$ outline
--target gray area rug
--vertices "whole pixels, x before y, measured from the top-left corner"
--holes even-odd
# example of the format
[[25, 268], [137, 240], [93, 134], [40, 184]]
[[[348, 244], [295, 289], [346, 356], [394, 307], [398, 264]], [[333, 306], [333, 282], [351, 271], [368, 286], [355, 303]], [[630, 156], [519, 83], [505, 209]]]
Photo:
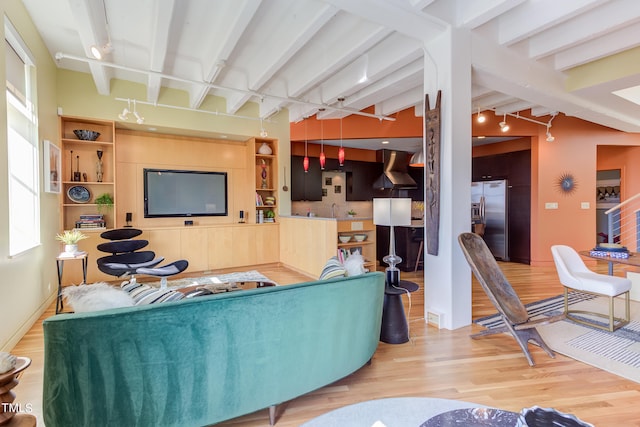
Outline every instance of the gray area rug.
[[467, 408], [481, 408], [485, 406], [468, 402], [444, 399], [410, 397], [412, 398], [391, 398], [367, 401], [343, 407], [322, 415], [301, 425], [301, 427], [418, 427], [432, 418], [442, 413], [453, 410]]
[[[230, 284], [246, 282], [260, 282], [273, 285], [277, 285], [277, 283], [255, 270], [215, 275], [210, 275], [194, 278], [189, 278], [170, 280], [167, 283], [167, 287], [181, 288], [183, 287], [199, 285], [203, 286], [208, 285], [215, 285]], [[144, 283], [152, 286], [159, 287], [160, 285], [160, 281], [155, 282]]]
[[[566, 356], [636, 382], [640, 382], [640, 337], [640, 302], [631, 301], [631, 323], [613, 332], [603, 331], [599, 329], [576, 323], [570, 320], [565, 320], [537, 327], [545, 342], [555, 351]], [[608, 299], [578, 292], [571, 292], [569, 299], [569, 303], [573, 309], [594, 311], [606, 313], [608, 309]], [[532, 318], [558, 315], [563, 312], [563, 295], [525, 305]], [[479, 319], [473, 322], [488, 328], [494, 328], [502, 325], [502, 318], [496, 314]], [[624, 300], [616, 299], [615, 312], [617, 316], [622, 316], [624, 312]], [[584, 315], [573, 315], [604, 325], [603, 319], [591, 318]]]

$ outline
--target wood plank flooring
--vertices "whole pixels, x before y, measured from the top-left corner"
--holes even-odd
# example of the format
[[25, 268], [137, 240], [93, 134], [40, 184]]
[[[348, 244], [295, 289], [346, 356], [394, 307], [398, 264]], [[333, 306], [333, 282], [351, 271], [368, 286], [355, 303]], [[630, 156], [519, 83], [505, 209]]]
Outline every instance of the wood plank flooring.
[[[523, 408], [532, 406], [553, 407], [561, 411], [571, 413], [597, 426], [640, 426], [640, 384], [622, 378], [560, 355], [550, 358], [541, 350], [533, 345], [532, 354], [537, 366], [530, 368], [514, 339], [506, 335], [498, 335], [472, 341], [469, 335], [482, 329], [474, 325], [451, 331], [425, 325], [423, 317], [424, 300], [422, 272], [402, 274], [402, 278], [420, 283], [420, 290], [412, 294], [410, 308], [405, 296], [410, 328], [411, 342], [399, 345], [380, 343], [371, 365], [365, 366], [343, 380], [279, 405], [277, 427], [296, 426], [333, 409], [367, 400], [391, 397], [433, 397], [468, 401], [518, 412]], [[32, 365], [25, 372], [16, 390], [18, 404], [32, 404], [39, 426], [44, 425], [41, 416], [42, 394], [43, 348], [42, 320], [55, 312], [53, 304], [11, 352], [16, 355], [32, 357]], [[513, 263], [501, 263], [503, 270], [524, 303], [560, 294], [562, 290], [554, 268], [536, 267]], [[305, 276], [278, 266], [257, 266], [257, 270], [282, 285], [308, 280]], [[479, 286], [473, 282], [473, 318], [482, 317], [496, 311]], [[223, 426], [269, 426], [267, 409], [219, 424]], [[597, 266], [605, 273], [606, 264]]]

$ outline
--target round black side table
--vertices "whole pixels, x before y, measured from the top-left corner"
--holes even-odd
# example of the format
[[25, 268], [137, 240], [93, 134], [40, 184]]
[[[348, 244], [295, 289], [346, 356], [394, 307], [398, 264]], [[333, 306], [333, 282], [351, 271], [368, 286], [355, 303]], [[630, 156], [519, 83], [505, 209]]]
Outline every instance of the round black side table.
[[380, 341], [392, 344], [401, 344], [409, 341], [408, 325], [402, 301], [402, 295], [418, 290], [419, 286], [413, 282], [404, 280], [400, 280], [396, 287], [391, 286], [387, 283], [385, 286], [385, 293], [383, 306], [382, 323]]

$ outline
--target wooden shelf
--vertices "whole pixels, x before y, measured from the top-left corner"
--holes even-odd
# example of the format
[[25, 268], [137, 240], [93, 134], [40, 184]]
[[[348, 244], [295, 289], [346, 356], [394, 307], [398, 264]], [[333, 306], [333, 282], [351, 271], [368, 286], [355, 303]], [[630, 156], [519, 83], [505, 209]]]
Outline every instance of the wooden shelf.
[[[98, 205], [92, 202], [102, 194], [109, 193], [116, 202], [115, 149], [115, 122], [111, 121], [89, 119], [77, 117], [60, 116], [60, 144], [62, 152], [62, 177], [66, 178], [62, 183], [62, 189], [60, 197], [61, 215], [60, 229], [65, 230], [74, 228], [81, 215], [99, 214]], [[68, 189], [76, 185], [85, 186], [91, 193], [90, 203], [73, 203], [67, 195]], [[77, 129], [87, 129], [101, 133], [96, 141], [87, 141], [78, 139], [73, 132]], [[106, 228], [117, 228], [114, 212], [115, 212], [115, 202], [113, 208], [103, 214], [106, 222]], [[74, 172], [79, 172], [83, 178], [86, 174], [87, 181], [71, 181]], [[102, 180], [98, 181], [98, 172], [99, 152], [101, 152], [102, 172]]]

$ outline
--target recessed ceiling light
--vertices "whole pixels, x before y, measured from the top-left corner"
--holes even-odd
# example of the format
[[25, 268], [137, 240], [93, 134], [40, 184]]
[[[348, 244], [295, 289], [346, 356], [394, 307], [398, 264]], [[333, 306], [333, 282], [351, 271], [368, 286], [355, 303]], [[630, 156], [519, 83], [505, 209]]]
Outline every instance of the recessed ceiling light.
[[220, 138], [225, 139], [229, 137], [226, 135], [220, 135]]
[[484, 139], [486, 137], [484, 136], [479, 136], [476, 138], [480, 139]]
[[155, 131], [158, 129], [155, 127], [149, 127], [148, 130], [151, 131]]
[[385, 144], [389, 144], [389, 141], [387, 140], [384, 140], [380, 143], [387, 145]]

